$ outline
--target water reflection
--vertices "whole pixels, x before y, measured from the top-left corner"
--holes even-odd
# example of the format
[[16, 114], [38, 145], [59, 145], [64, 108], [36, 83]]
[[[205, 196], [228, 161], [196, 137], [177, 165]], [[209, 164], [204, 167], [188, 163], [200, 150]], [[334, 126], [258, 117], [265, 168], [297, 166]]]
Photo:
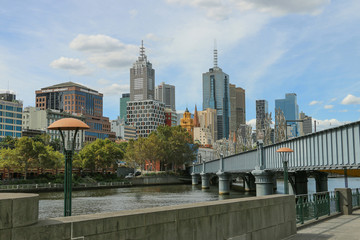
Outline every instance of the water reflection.
[[[247, 193], [231, 191], [229, 195], [219, 195], [217, 186], [211, 186], [210, 189], [201, 189], [201, 184], [195, 186], [189, 185], [172, 185], [158, 186], [140, 187], [79, 191], [73, 191], [73, 205], [72, 215], [78, 215], [105, 212], [111, 212], [123, 210], [146, 208], [160, 206], [174, 205], [198, 202], [219, 200], [252, 196], [256, 193]], [[63, 192], [53, 192], [51, 193], [41, 193], [40, 198], [39, 217], [42, 219], [46, 218], [63, 216]], [[344, 188], [344, 178], [328, 178], [328, 188], [330, 192], [337, 188]], [[360, 178], [349, 178], [349, 188], [360, 188]], [[315, 193], [315, 180], [312, 178], [308, 178], [308, 187], [309, 193]], [[283, 193], [283, 182], [278, 179], [277, 186], [277, 193]]]
[[[105, 212], [111, 212], [125, 210], [182, 204], [206, 201], [212, 201], [233, 198], [237, 198], [251, 196], [251, 195], [239, 192], [231, 191], [229, 195], [219, 196], [217, 187], [211, 187], [210, 189], [202, 190], [200, 185], [193, 186], [191, 185], [168, 185], [164, 186], [135, 187], [131, 188], [105, 189], [98, 190], [80, 191], [73, 191], [72, 215], [78, 215]], [[40, 199], [39, 218], [43, 219], [45, 218], [58, 217], [63, 216], [63, 193], [59, 192], [55, 192], [51, 193], [40, 193]]]

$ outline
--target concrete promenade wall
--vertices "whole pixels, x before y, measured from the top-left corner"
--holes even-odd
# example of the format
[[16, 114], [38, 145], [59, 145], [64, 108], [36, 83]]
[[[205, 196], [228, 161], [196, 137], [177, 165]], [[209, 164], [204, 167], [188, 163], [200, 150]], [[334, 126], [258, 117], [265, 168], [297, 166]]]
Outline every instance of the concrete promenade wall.
[[[270, 240], [283, 239], [296, 233], [295, 212], [295, 200], [293, 195], [271, 195], [267, 196], [206, 202], [182, 205], [162, 207], [106, 213], [39, 220], [36, 224], [33, 220], [34, 216], [29, 214], [24, 207], [18, 210], [12, 208], [12, 212], [5, 214], [1, 207], [9, 196], [3, 198], [0, 193], [0, 239], [17, 240], [43, 240], [48, 239], [55, 240], [59, 239], [68, 240], [72, 239], [107, 240], [143, 239], [200, 240], [224, 239], [241, 240]], [[21, 215], [26, 224], [15, 225], [3, 224], [8, 215], [19, 218]], [[24, 206], [31, 206], [26, 202], [38, 201], [38, 197], [33, 195], [22, 199]]]

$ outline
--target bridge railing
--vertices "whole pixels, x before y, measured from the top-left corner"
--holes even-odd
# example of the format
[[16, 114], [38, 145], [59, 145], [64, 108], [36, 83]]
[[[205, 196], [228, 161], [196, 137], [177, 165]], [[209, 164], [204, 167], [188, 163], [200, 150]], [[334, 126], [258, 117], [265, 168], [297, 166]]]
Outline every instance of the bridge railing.
[[[258, 152], [256, 150], [252, 150], [246, 152], [226, 157], [223, 158], [223, 161], [224, 167], [223, 171], [228, 172], [246, 172], [251, 171], [255, 169], [255, 166], [259, 165], [258, 163], [257, 156]], [[206, 164], [205, 171], [207, 173], [215, 173], [219, 171], [220, 167], [220, 161], [221, 160], [217, 159], [216, 160], [208, 161], [204, 164]], [[190, 173], [193, 172], [193, 167], [195, 173], [200, 173], [204, 170], [202, 164], [194, 164], [190, 169]]]
[[297, 223], [305, 224], [304, 222], [315, 219], [318, 219], [319, 217], [334, 214], [340, 212], [339, 192], [320, 192], [320, 193], [296, 195], [296, 217]]
[[276, 150], [282, 147], [287, 147], [292, 149], [295, 153], [289, 154], [289, 161], [288, 165], [289, 169], [300, 169], [309, 170], [321, 168], [324, 169], [332, 169], [341, 167], [356, 168], [360, 165], [360, 148], [356, 147], [360, 145], [360, 121], [352, 123], [303, 136], [288, 140], [280, 143], [267, 146], [264, 147], [264, 151], [265, 165], [267, 169], [281, 169], [282, 162]]

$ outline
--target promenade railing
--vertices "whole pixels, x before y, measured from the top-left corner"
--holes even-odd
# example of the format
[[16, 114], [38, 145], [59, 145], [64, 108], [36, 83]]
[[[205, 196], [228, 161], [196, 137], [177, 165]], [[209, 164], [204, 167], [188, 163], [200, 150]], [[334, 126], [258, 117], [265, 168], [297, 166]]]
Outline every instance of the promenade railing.
[[356, 189], [352, 189], [352, 207], [355, 208], [359, 208], [360, 206], [360, 197], [359, 188], [354, 188]]
[[339, 192], [335, 192], [331, 191], [332, 192], [321, 192], [312, 194], [308, 194], [296, 195], [296, 217], [297, 223], [305, 224], [304, 222], [315, 219], [316, 221], [319, 217], [328, 215], [329, 216], [336, 213], [340, 212]]
[[[63, 188], [64, 186], [63, 184], [55, 183], [43, 183], [39, 184], [24, 184], [0, 185], [0, 191], [3, 190], [25, 189], [40, 189], [51, 188], [55, 189], [59, 188]], [[95, 183], [77, 183], [73, 184], [73, 187], [86, 187], [84, 188], [90, 187], [88, 188], [97, 187], [108, 187], [115, 186], [113, 187], [120, 186], [127, 186], [132, 184], [128, 182], [97, 182]]]

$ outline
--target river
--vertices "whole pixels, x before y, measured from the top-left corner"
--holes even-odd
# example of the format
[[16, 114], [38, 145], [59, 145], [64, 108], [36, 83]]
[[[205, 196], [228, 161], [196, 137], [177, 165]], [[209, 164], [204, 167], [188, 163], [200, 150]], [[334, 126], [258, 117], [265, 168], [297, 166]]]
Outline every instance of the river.
[[[226, 196], [219, 196], [217, 186], [212, 186], [206, 190], [202, 190], [200, 185], [195, 186], [189, 185], [164, 185], [162, 186], [153, 186], [141, 187], [123, 188], [105, 189], [81, 191], [73, 191], [72, 198], [72, 215], [78, 215], [125, 210], [156, 207], [207, 201], [213, 201], [222, 199], [237, 198], [253, 196], [255, 193], [247, 193], [232, 191]], [[40, 193], [39, 214], [40, 219], [50, 218], [63, 216], [63, 192], [51, 192], [49, 193]], [[335, 188], [344, 187], [344, 178], [328, 178], [328, 187], [331, 192]], [[360, 178], [349, 178], [349, 188], [360, 188]], [[309, 193], [315, 192], [315, 182], [313, 178], [309, 178], [308, 187]], [[278, 193], [283, 193], [283, 182], [278, 179]]]

